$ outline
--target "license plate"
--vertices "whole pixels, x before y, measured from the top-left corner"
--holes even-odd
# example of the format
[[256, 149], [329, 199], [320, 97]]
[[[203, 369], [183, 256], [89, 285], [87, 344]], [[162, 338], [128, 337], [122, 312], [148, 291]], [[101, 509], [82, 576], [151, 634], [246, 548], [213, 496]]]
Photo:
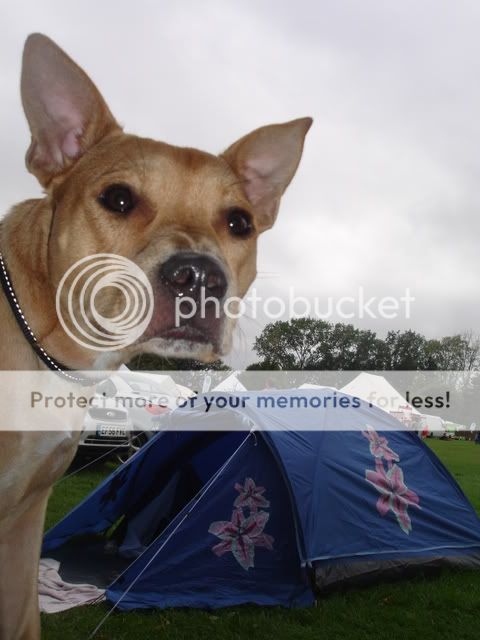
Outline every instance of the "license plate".
[[126, 428], [118, 426], [113, 426], [99, 425], [97, 428], [97, 436], [118, 437], [126, 437]]

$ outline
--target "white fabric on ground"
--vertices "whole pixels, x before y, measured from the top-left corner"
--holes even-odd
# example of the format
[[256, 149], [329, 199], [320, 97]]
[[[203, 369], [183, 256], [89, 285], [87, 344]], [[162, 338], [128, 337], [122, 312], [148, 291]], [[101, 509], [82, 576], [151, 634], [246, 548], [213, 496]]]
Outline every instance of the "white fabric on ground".
[[105, 590], [97, 588], [96, 586], [85, 584], [76, 584], [64, 582], [58, 572], [60, 564], [57, 560], [46, 558], [40, 559], [38, 584], [39, 600], [40, 611], [46, 613], [55, 613], [79, 606], [96, 603], [105, 599]]

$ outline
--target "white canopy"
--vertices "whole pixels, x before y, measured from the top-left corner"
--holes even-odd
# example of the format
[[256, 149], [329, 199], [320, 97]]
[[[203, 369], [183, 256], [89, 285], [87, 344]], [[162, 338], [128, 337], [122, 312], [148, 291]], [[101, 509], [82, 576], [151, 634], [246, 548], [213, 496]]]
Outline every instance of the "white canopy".
[[243, 384], [239, 381], [234, 372], [226, 378], [214, 388], [214, 391], [238, 392], [247, 391]]
[[333, 387], [331, 387], [323, 385], [319, 385], [308, 383], [303, 383], [297, 388], [302, 389], [326, 389], [337, 390]]
[[374, 374], [364, 373], [360, 373], [356, 378], [342, 388], [341, 391], [364, 400], [390, 413], [410, 411], [414, 415], [421, 415], [420, 412], [410, 405], [400, 394], [383, 376]]

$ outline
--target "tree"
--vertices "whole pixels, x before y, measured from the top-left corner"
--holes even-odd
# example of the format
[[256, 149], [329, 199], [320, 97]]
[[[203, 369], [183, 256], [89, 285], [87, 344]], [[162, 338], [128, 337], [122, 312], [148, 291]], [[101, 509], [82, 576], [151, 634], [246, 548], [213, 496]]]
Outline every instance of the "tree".
[[302, 318], [289, 321], [279, 321], [267, 325], [255, 342], [254, 349], [262, 360], [250, 366], [250, 370], [323, 370], [336, 371], [359, 370], [389, 370], [422, 371], [437, 370], [466, 372], [459, 384], [467, 385], [470, 378], [469, 372], [480, 368], [480, 338], [471, 332], [442, 338], [428, 340], [421, 334], [412, 330], [389, 331], [385, 339], [379, 338], [374, 331], [357, 329], [353, 325], [340, 323], [334, 324], [311, 318]]
[[321, 369], [324, 356], [321, 348], [328, 344], [328, 337], [331, 332], [331, 325], [327, 322], [310, 318], [298, 318], [288, 321], [278, 321], [267, 325], [254, 343], [254, 349], [259, 356], [274, 369], [284, 370], [301, 369]]
[[208, 364], [196, 360], [188, 359], [183, 359], [165, 358], [152, 354], [145, 353], [136, 357], [128, 363], [128, 367], [133, 370], [156, 371], [227, 371], [231, 369], [220, 360]]
[[276, 368], [273, 364], [269, 363], [266, 359], [262, 361], [256, 362], [251, 364], [246, 367], [246, 371], [268, 371], [275, 370]]
[[334, 325], [324, 321], [311, 318], [302, 318], [289, 321], [280, 321], [267, 325], [255, 342], [254, 349], [263, 360], [250, 367], [251, 369], [310, 370], [337, 370], [386, 369], [389, 358], [387, 345], [371, 331], [357, 329], [352, 325], [338, 323]]
[[412, 330], [404, 331], [389, 331], [385, 341], [389, 353], [387, 365], [387, 369], [394, 370], [408, 370], [427, 369], [430, 362], [427, 353], [427, 341], [424, 336]]
[[480, 369], [480, 337], [471, 330], [463, 332], [462, 337], [462, 355], [458, 362], [461, 364], [460, 370], [473, 371]]
[[351, 325], [337, 323], [332, 329], [329, 348], [330, 354], [330, 359], [325, 361], [325, 370], [385, 370], [388, 359], [388, 351], [384, 341], [378, 338], [375, 333], [369, 330], [360, 330]]
[[467, 349], [467, 345], [463, 337], [459, 335], [449, 336], [439, 339], [429, 340], [426, 344], [427, 356], [429, 360], [429, 369], [450, 370], [458, 371], [464, 369], [466, 364], [467, 358], [466, 353]]

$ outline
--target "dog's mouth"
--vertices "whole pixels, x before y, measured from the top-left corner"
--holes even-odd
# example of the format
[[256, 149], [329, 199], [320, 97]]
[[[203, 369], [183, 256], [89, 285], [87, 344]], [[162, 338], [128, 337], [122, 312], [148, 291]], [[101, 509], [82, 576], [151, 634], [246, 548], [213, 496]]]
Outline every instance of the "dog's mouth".
[[224, 354], [224, 337], [226, 320], [222, 304], [225, 299], [227, 288], [227, 278], [222, 267], [217, 260], [199, 254], [182, 252], [173, 256], [162, 265], [155, 280], [154, 293], [154, 311], [151, 321], [140, 341], [148, 343], [147, 348], [153, 346], [155, 351], [164, 355], [209, 360]]
[[182, 325], [184, 326], [173, 327], [164, 331], [159, 334], [159, 337], [169, 340], [180, 340], [195, 343], [204, 343], [204, 344], [212, 342], [211, 336], [205, 331], [191, 325]]
[[[150, 353], [167, 358], [180, 358], [211, 362], [225, 355], [229, 349], [233, 325], [230, 319], [227, 291], [230, 287], [224, 268], [218, 259], [200, 254], [180, 252], [149, 272], [147, 286], [130, 289], [104, 285], [101, 297], [88, 290], [82, 307], [74, 310], [74, 314], [64, 314], [70, 320], [66, 329], [70, 336], [81, 344], [95, 349], [100, 342], [102, 348], [96, 349], [108, 353], [113, 359], [115, 352], [121, 352], [124, 358], [144, 353]], [[88, 323], [82, 314], [86, 308]]]
[[177, 357], [208, 358], [222, 355], [222, 349], [224, 318], [218, 317], [212, 312], [204, 314], [205, 316], [196, 315], [179, 323], [175, 317], [175, 300], [170, 296], [157, 293], [155, 303], [155, 310], [151, 321], [141, 340], [153, 345], [156, 351]]

